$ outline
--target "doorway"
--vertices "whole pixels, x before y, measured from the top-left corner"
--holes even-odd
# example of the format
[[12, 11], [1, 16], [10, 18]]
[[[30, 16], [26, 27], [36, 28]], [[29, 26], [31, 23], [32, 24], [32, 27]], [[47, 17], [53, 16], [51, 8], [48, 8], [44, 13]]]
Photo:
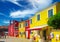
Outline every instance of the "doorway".
[[46, 39], [46, 30], [43, 30], [43, 35], [45, 41]]

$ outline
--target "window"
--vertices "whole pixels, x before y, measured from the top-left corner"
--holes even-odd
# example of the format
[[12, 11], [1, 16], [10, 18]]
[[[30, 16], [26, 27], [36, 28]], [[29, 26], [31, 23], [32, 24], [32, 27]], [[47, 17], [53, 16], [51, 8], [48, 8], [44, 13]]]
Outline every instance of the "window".
[[19, 28], [15, 26], [14, 28], [16, 29]]
[[40, 20], [40, 14], [37, 15], [37, 20]]
[[32, 19], [30, 19], [30, 24], [32, 24]]
[[21, 25], [20, 23], [20, 27], [21, 29]]
[[26, 21], [25, 26], [28, 26], [28, 22], [27, 23]]
[[51, 18], [49, 17], [53, 16], [53, 9], [49, 9], [51, 10], [48, 10], [48, 17]]

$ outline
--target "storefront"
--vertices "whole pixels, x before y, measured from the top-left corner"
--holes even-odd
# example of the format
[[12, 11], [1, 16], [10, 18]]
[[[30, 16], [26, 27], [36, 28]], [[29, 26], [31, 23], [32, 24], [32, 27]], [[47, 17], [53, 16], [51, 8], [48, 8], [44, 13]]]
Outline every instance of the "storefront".
[[51, 40], [51, 42], [60, 42], [60, 30], [56, 29], [58, 30], [54, 29], [51, 31], [51, 37], [52, 35]]
[[8, 26], [0, 26], [0, 38], [5, 38], [3, 37], [8, 36]]
[[36, 41], [34, 42], [43, 41], [48, 41], [48, 37], [50, 33], [50, 27], [49, 29], [46, 25], [46, 27], [39, 28], [27, 29], [26, 36], [30, 38], [30, 39], [34, 39]]

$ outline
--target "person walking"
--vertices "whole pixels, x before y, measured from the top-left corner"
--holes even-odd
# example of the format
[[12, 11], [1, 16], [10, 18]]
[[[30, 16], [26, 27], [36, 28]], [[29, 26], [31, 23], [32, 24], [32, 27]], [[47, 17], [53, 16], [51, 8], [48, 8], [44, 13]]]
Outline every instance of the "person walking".
[[5, 40], [6, 38], [6, 32], [5, 34]]

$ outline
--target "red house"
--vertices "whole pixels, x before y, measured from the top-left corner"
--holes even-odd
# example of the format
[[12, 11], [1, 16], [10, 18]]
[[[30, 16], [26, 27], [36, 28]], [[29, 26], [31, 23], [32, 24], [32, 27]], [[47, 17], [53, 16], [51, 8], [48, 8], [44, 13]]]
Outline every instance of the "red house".
[[8, 36], [14, 36], [14, 25], [12, 24], [11, 23], [8, 27]]
[[17, 21], [13, 21], [14, 27], [14, 37], [18, 37], [18, 31], [19, 29], [18, 28], [19, 22]]
[[18, 24], [19, 22], [14, 20], [13, 22], [12, 20], [12, 24], [10, 21], [10, 25], [8, 27], [8, 34], [9, 36], [18, 37]]
[[30, 30], [27, 29], [30, 28], [30, 20], [26, 20], [26, 24], [25, 28], [26, 34], [26, 38], [28, 38], [29, 40], [30, 36]]

